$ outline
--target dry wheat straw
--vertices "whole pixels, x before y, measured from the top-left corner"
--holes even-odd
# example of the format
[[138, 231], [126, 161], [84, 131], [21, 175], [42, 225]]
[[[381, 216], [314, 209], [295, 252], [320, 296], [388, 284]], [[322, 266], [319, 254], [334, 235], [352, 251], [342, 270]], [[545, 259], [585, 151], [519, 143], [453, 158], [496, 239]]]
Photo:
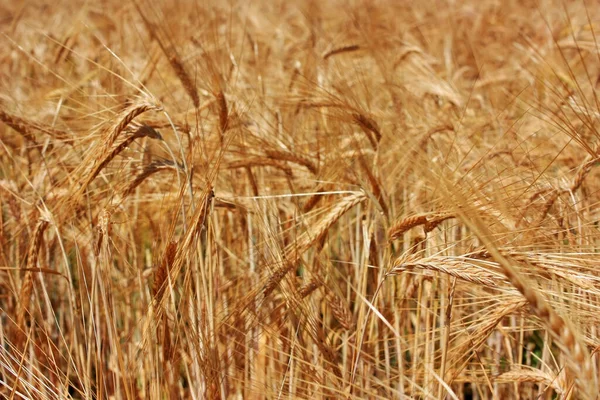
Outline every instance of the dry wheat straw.
[[524, 212], [522, 214], [522, 218], [524, 217], [525, 213], [528, 209], [537, 199], [545, 194], [549, 193], [548, 197], [542, 207], [537, 218], [532, 225], [535, 227], [540, 227], [553, 206], [561, 195], [565, 193], [575, 193], [581, 186], [594, 165], [598, 162], [598, 158], [594, 158], [581, 165], [569, 188], [567, 189], [542, 189], [533, 194], [528, 200], [528, 201], [524, 208]]
[[570, 187], [570, 192], [575, 193], [581, 186], [583, 182], [591, 170], [594, 165], [597, 164], [600, 159], [598, 158], [593, 158], [585, 163], [581, 166]]
[[[191, 219], [190, 229], [188, 229], [182, 240], [179, 241], [177, 245], [170, 245], [166, 247], [161, 258], [164, 262], [164, 268], [168, 268], [170, 272], [164, 271], [159, 273], [160, 277], [169, 272], [175, 280], [185, 261], [187, 255], [193, 243], [198, 238], [206, 223], [214, 196], [214, 192], [211, 186], [207, 186], [201, 193], [197, 203], [197, 206]], [[159, 305], [161, 304], [163, 297], [159, 298], [155, 298], [154, 304]], [[184, 193], [187, 188], [183, 184], [180, 189], [180, 193]], [[160, 287], [154, 289], [160, 294]], [[174, 251], [174, 255], [170, 254]]]
[[246, 166], [244, 168], [248, 177], [252, 190], [252, 192], [255, 197], [259, 196], [259, 191], [257, 182], [253, 172], [251, 166]]
[[417, 215], [406, 217], [395, 224], [388, 230], [388, 236], [389, 240], [394, 240], [402, 237], [403, 234], [414, 227], [421, 225], [426, 224], [428, 220], [427, 218], [429, 214], [421, 214]]
[[424, 226], [424, 229], [427, 234], [436, 228], [443, 222], [454, 217], [453, 215], [447, 214], [446, 215], [442, 214], [443, 215], [434, 216], [427, 221]]
[[[322, 281], [313, 279], [309, 282], [303, 285], [294, 293], [293, 300], [299, 304], [306, 298], [310, 296], [314, 292], [318, 289], [323, 286]], [[276, 306], [275, 306], [271, 312], [271, 315], [282, 315], [284, 310], [287, 305], [288, 307], [289, 300], [287, 299], [282, 301]], [[277, 322], [279, 318], [273, 317], [270, 319], [274, 322]], [[283, 325], [284, 321], [279, 321], [279, 325]]]
[[[472, 0], [450, 8], [377, 2], [342, 13], [335, 3], [310, 1], [299, 8], [262, 1], [247, 7], [210, 2], [191, 10], [186, 0], [171, 8], [168, 1], [135, 0], [133, 10], [117, 1], [102, 2], [102, 11], [83, 9], [74, 20], [67, 7], [51, 6], [51, 17], [8, 1], [0, 9], [7, 12], [0, 107], [0, 150], [0, 305], [16, 321], [8, 332], [0, 328], [0, 398], [174, 398], [464, 398], [551, 398], [550, 387], [563, 399], [594, 397], [598, 354], [590, 365], [584, 345], [598, 346], [598, 184], [595, 179], [598, 103], [596, 26], [598, 10], [584, 7], [553, 10], [546, 27], [528, 1], [504, 4], [501, 14]], [[187, 133], [185, 147], [177, 134], [159, 147], [150, 140], [142, 151], [127, 150], [141, 125]], [[53, 233], [35, 219], [39, 209], [52, 216]], [[174, 189], [167, 169], [190, 178]], [[170, 109], [168, 124], [156, 118], [162, 103]], [[367, 194], [337, 196], [350, 187], [364, 187]], [[181, 150], [179, 160], [172, 154], [172, 138]], [[276, 35], [262, 28], [277, 20]], [[578, 145], [592, 153], [581, 162]], [[357, 202], [371, 201], [356, 217]], [[578, 323], [575, 328], [559, 318], [559, 313]], [[148, 33], [138, 36], [142, 18]], [[411, 243], [390, 243], [407, 235]], [[482, 80], [475, 65], [486, 65]], [[513, 220], [529, 226], [513, 230]], [[446, 223], [458, 215], [461, 224]], [[223, 197], [213, 199], [213, 186]]]
[[534, 225], [535, 227], [539, 227], [543, 222], [552, 207], [561, 194], [561, 190], [553, 190], [545, 202], [541, 210], [537, 219], [535, 220]]

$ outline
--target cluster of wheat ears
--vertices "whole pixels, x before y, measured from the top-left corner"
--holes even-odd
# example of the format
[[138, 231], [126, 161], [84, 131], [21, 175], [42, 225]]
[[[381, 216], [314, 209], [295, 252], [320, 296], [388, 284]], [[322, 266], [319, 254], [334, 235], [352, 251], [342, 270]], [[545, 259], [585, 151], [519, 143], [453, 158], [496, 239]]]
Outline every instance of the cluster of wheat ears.
[[555, 399], [597, 399], [600, 362], [600, 98], [600, 8], [589, 0], [561, 1], [230, 0], [0, 1], [0, 397], [8, 399]]

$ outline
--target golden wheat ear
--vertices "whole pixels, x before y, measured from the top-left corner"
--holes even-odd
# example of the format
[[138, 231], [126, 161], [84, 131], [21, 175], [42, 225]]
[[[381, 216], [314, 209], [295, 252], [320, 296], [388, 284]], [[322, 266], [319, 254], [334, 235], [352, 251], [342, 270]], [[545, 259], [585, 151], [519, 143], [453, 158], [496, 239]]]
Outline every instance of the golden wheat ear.
[[600, 124], [600, 8], [589, 1], [438, 1], [194, 0], [0, 1], [0, 399], [310, 399], [597, 399], [600, 358]]

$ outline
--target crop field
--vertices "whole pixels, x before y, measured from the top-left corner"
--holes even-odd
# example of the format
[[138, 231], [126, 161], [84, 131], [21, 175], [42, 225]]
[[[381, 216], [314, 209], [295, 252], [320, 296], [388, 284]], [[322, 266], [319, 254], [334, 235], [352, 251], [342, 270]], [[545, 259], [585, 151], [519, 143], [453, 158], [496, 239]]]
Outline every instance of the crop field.
[[5, 0], [0, 2], [0, 399], [166, 400], [175, 399], [595, 399], [599, 398], [600, 336], [600, 8], [595, 1], [396, 0]]

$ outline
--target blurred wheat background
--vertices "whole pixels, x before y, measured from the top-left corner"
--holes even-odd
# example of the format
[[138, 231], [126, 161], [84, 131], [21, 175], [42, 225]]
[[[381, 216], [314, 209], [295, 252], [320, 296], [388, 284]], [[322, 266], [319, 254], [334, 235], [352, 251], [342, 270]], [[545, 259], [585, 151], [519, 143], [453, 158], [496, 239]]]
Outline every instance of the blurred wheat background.
[[600, 47], [600, 7], [590, 0], [560, 1], [227, 0], [6, 1], [0, 3], [0, 395], [7, 399], [589, 399], [597, 398], [600, 339], [600, 151]]

